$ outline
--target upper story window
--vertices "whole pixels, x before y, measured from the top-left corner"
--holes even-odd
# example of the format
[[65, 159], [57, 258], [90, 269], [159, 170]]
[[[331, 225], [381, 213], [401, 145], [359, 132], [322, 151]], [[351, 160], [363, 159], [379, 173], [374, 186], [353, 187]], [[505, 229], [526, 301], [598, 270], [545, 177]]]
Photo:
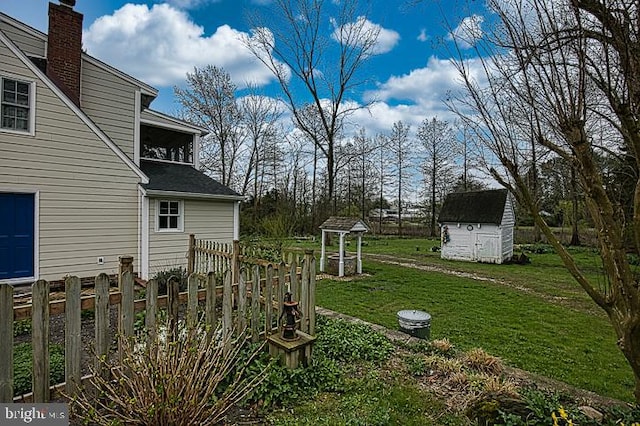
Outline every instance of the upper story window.
[[2, 93], [0, 98], [1, 112], [0, 129], [7, 131], [12, 131], [24, 133], [33, 133], [34, 110], [33, 103], [33, 97], [34, 83], [21, 81], [12, 78], [2, 77], [1, 82]]
[[157, 231], [170, 231], [181, 232], [183, 228], [183, 210], [182, 201], [178, 200], [159, 200], [157, 206]]
[[185, 133], [168, 129], [154, 127], [152, 126], [142, 125], [140, 135], [141, 142], [140, 147], [141, 148], [140, 157], [143, 158], [185, 163], [193, 163], [193, 144], [194, 138], [192, 134]]

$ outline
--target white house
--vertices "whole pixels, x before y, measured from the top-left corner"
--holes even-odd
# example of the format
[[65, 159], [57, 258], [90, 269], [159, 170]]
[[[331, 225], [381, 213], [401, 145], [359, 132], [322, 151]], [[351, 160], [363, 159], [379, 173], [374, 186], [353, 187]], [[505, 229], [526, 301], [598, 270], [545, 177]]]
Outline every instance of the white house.
[[116, 273], [120, 255], [134, 255], [135, 269], [144, 279], [159, 270], [176, 266], [185, 266], [189, 235], [226, 242], [238, 237], [240, 195], [200, 172], [198, 160], [199, 139], [205, 133], [204, 129], [152, 110], [149, 105], [158, 94], [156, 89], [82, 52], [82, 15], [73, 9], [74, 0], [60, 0], [60, 4], [49, 3], [49, 31], [45, 34], [0, 12], [0, 219], [0, 282], [28, 283], [38, 279], [58, 280], [67, 274], [89, 277], [101, 272]]
[[494, 263], [501, 263], [512, 258], [513, 251], [515, 216], [512, 198], [506, 189], [490, 190], [449, 194], [445, 200], [438, 219], [441, 229], [441, 255], [442, 259], [461, 260]]

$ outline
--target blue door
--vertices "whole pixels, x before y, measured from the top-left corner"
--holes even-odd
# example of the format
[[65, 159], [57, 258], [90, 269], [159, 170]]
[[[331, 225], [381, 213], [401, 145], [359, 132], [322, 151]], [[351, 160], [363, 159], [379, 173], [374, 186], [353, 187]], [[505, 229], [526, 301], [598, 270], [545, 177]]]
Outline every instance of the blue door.
[[0, 280], [6, 279], [30, 277], [34, 276], [34, 222], [35, 206], [33, 194], [0, 193]]

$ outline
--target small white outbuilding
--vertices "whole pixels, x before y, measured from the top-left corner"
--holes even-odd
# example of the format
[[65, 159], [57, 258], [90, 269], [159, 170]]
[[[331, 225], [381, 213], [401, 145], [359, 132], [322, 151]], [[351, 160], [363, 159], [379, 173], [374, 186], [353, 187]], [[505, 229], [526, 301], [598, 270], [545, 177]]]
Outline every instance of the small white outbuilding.
[[513, 254], [515, 215], [512, 197], [506, 189], [480, 191], [456, 193], [449, 194], [446, 198], [441, 210], [438, 220], [441, 228], [441, 259], [461, 260], [500, 264], [511, 259]]

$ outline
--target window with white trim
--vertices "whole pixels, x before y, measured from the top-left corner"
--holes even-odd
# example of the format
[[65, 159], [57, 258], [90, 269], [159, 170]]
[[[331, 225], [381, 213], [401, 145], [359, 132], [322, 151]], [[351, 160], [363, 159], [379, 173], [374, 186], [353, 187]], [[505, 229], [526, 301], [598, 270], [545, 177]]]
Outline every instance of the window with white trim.
[[176, 200], [159, 200], [157, 207], [157, 231], [173, 231], [180, 232], [183, 228], [183, 205], [182, 201]]
[[33, 133], [33, 96], [34, 84], [31, 82], [26, 82], [18, 80], [12, 78], [2, 77], [1, 82], [0, 113], [0, 129], [11, 131], [29, 133]]

